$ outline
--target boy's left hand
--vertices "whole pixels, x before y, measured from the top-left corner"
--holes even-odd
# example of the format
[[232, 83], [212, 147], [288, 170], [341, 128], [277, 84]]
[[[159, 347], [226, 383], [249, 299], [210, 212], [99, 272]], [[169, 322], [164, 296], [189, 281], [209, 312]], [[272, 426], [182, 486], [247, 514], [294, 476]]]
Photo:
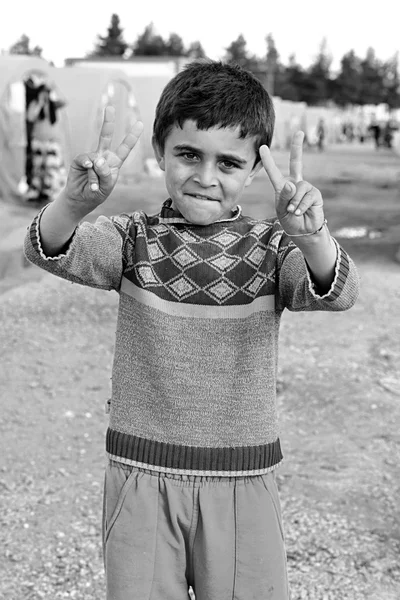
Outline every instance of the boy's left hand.
[[264, 145], [260, 147], [260, 154], [263, 165], [275, 190], [275, 206], [277, 216], [285, 232], [289, 235], [298, 235], [312, 233], [319, 229], [324, 222], [323, 201], [320, 191], [302, 178], [303, 163], [302, 156], [302, 149], [304, 134], [301, 130], [293, 135], [290, 152], [290, 164], [289, 177], [284, 177], [275, 163], [268, 147]]

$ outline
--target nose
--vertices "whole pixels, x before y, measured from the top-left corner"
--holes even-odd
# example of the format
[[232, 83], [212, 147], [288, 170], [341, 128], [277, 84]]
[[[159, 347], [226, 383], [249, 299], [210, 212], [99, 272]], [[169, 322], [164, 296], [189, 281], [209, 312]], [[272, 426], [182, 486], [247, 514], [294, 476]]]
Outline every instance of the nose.
[[206, 188], [210, 187], [214, 187], [218, 185], [217, 173], [214, 165], [209, 162], [204, 162], [202, 163], [198, 163], [193, 179], [195, 183], [197, 183], [202, 187]]

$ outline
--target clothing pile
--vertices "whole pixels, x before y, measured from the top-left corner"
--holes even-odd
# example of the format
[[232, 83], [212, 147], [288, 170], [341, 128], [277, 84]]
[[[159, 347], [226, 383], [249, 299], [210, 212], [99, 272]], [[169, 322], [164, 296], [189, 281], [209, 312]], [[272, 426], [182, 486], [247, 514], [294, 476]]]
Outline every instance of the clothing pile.
[[27, 140], [25, 169], [26, 173], [26, 191], [23, 198], [27, 201], [45, 203], [52, 201], [64, 186], [66, 181], [67, 173], [64, 163], [60, 138], [58, 112], [65, 104], [47, 84], [40, 78], [32, 75], [25, 81], [26, 103], [26, 124]]

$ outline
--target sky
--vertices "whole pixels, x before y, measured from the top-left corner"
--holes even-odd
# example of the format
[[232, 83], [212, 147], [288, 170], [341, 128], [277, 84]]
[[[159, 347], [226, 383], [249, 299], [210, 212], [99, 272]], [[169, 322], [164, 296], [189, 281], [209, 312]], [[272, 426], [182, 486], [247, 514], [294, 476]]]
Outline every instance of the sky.
[[241, 34], [246, 38], [248, 51], [261, 57], [266, 54], [265, 36], [271, 32], [282, 61], [286, 64], [290, 54], [294, 53], [298, 62], [305, 67], [312, 62], [324, 37], [333, 59], [332, 68], [337, 69], [342, 55], [353, 48], [358, 56], [364, 56], [368, 47], [373, 46], [379, 59], [386, 60], [400, 49], [400, 2], [396, 0], [329, 0], [191, 0], [96, 0], [35, 0], [9, 0], [0, 20], [0, 50], [6, 50], [24, 34], [31, 39], [31, 47], [38, 45], [43, 48], [43, 57], [61, 67], [67, 57], [82, 57], [94, 48], [98, 33], [105, 36], [113, 13], [118, 14], [125, 41], [131, 45], [151, 21], [156, 31], [166, 39], [172, 31], [179, 34], [186, 45], [198, 39], [211, 59], [223, 58], [226, 47]]

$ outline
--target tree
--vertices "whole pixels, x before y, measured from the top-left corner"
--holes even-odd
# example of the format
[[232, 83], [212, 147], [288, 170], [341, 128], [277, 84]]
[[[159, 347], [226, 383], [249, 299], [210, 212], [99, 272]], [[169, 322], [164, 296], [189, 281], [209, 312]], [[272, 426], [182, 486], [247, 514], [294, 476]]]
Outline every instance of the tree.
[[400, 108], [400, 88], [399, 65], [399, 54], [397, 51], [394, 56], [386, 62], [384, 64], [384, 101], [390, 109]]
[[30, 47], [30, 39], [27, 35], [23, 34], [18, 41], [17, 41], [9, 48], [9, 53], [15, 55], [28, 55], [41, 57], [42, 53], [42, 48], [36, 45], [32, 50]]
[[328, 52], [326, 38], [323, 38], [317, 55], [314, 62], [306, 72], [307, 74], [303, 86], [303, 100], [311, 105], [320, 105], [325, 103], [329, 100], [331, 93], [330, 68], [332, 61], [332, 57]]
[[226, 62], [230, 64], [237, 64], [243, 67], [247, 64], [248, 57], [247, 56], [247, 51], [246, 47], [247, 43], [243, 35], [241, 33], [237, 39], [230, 44], [226, 49]]
[[268, 92], [273, 96], [275, 92], [275, 78], [278, 65], [278, 61], [279, 57], [272, 34], [271, 33], [266, 36], [267, 51], [266, 56], [266, 87]]
[[358, 104], [360, 100], [362, 85], [362, 79], [361, 60], [356, 55], [354, 50], [350, 50], [341, 58], [341, 69], [337, 76], [333, 82], [332, 91], [332, 98], [339, 106], [353, 105]]
[[305, 85], [306, 74], [300, 65], [297, 63], [295, 54], [291, 54], [289, 57], [289, 64], [285, 67], [283, 66], [279, 69], [276, 84], [275, 94], [279, 96], [283, 99], [290, 100], [294, 102], [298, 102], [303, 100], [303, 89]]
[[196, 59], [199, 58], [205, 58], [206, 54], [200, 42], [199, 41], [195, 41], [190, 44], [188, 49], [186, 53], [186, 56]]
[[382, 63], [376, 58], [374, 49], [370, 47], [367, 51], [366, 56], [361, 62], [361, 88], [359, 100], [359, 104], [364, 105], [372, 104], [375, 105], [385, 101], [384, 84], [384, 71]]
[[253, 55], [254, 56], [249, 56], [246, 46], [247, 46], [247, 42], [242, 34], [240, 34], [237, 39], [230, 44], [226, 49], [225, 61], [229, 64], [237, 64], [246, 69], [250, 71], [258, 71], [259, 66], [257, 58]]
[[160, 35], [156, 33], [153, 22], [146, 26], [144, 32], [140, 35], [138, 37], [133, 47], [133, 53], [137, 56], [156, 56], [168, 54], [167, 44]]
[[176, 33], [171, 33], [165, 45], [165, 49], [167, 54], [171, 56], [185, 56], [186, 52], [182, 38]]
[[97, 35], [99, 41], [97, 42], [96, 47], [91, 56], [123, 56], [128, 48], [128, 44], [124, 41], [122, 33], [123, 31], [120, 26], [120, 20], [118, 14], [112, 14], [110, 26], [107, 29], [107, 35], [103, 37], [104, 36]]

